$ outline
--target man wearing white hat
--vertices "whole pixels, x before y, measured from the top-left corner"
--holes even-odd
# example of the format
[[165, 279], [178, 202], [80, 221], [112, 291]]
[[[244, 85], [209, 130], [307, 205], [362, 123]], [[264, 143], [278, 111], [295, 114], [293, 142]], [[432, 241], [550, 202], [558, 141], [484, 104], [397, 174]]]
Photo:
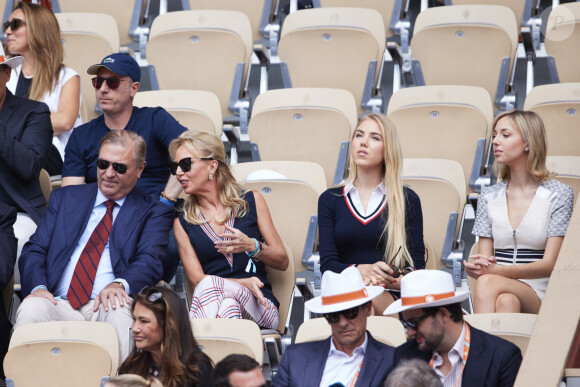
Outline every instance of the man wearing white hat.
[[292, 345], [285, 351], [280, 364], [279, 371], [273, 382], [273, 386], [294, 386], [298, 387], [317, 386], [382, 386], [393, 365], [394, 348], [376, 341], [366, 329], [367, 318], [371, 312], [371, 300], [381, 294], [385, 289], [378, 286], [365, 286], [359, 271], [354, 267], [350, 267], [338, 274], [327, 270], [323, 275], [320, 296], [306, 302], [305, 306], [312, 312], [323, 314], [331, 327], [332, 336], [325, 340]]
[[456, 292], [452, 277], [449, 273], [437, 270], [418, 270], [403, 277], [401, 284], [401, 298], [390, 305], [385, 311], [385, 315], [400, 313], [402, 317], [401, 321], [406, 329], [407, 336], [415, 338], [396, 348], [395, 362], [410, 358], [418, 358], [427, 361], [440, 378], [444, 386], [487, 387], [496, 386], [500, 387], [513, 386], [522, 360], [521, 352], [518, 347], [507, 341], [479, 330], [464, 322], [461, 304], [469, 295], [468, 291]]

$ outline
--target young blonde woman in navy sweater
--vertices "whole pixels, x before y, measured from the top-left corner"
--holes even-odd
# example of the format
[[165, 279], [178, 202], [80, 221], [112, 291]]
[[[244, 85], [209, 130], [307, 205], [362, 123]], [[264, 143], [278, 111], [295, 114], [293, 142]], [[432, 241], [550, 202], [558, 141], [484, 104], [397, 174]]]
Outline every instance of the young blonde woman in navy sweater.
[[376, 314], [381, 315], [385, 308], [397, 298], [401, 278], [396, 274], [425, 268], [422, 212], [419, 198], [412, 190], [402, 185], [402, 154], [397, 132], [393, 123], [382, 115], [372, 114], [360, 120], [350, 143], [350, 167], [349, 174], [343, 185], [329, 189], [320, 196], [318, 209], [319, 223], [319, 247], [322, 271], [340, 272], [350, 266], [356, 265], [367, 284], [384, 286], [386, 291], [372, 302]]

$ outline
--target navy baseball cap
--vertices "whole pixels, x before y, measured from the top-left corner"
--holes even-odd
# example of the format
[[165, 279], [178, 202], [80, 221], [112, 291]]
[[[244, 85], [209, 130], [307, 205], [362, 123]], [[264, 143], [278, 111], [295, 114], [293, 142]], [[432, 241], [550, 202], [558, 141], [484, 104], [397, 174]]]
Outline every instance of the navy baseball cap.
[[86, 72], [91, 75], [96, 75], [101, 68], [105, 68], [120, 76], [129, 76], [133, 82], [140, 82], [141, 71], [140, 67], [136, 61], [129, 55], [120, 53], [115, 53], [105, 57], [100, 64], [91, 65]]

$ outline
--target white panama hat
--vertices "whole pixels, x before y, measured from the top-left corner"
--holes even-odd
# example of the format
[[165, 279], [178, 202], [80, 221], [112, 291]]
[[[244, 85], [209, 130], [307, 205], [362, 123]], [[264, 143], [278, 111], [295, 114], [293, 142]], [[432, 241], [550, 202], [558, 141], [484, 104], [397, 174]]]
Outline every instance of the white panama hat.
[[305, 305], [308, 310], [315, 313], [331, 313], [346, 310], [364, 304], [378, 296], [384, 292], [384, 288], [379, 286], [365, 286], [361, 275], [357, 268], [353, 266], [344, 270], [339, 274], [327, 270], [323, 275], [321, 283], [321, 295], [306, 302]]
[[3, 46], [0, 43], [0, 65], [6, 65], [14, 69], [19, 66], [22, 62], [23, 61], [23, 57], [22, 56], [18, 56], [11, 58], [6, 58]]
[[464, 291], [456, 292], [452, 276], [448, 273], [440, 270], [427, 270], [423, 269], [412, 272], [404, 276], [401, 282], [401, 298], [388, 306], [383, 313], [385, 315], [393, 314], [410, 309], [414, 309], [439, 306], [452, 304], [460, 302], [466, 299], [469, 295], [469, 291]]

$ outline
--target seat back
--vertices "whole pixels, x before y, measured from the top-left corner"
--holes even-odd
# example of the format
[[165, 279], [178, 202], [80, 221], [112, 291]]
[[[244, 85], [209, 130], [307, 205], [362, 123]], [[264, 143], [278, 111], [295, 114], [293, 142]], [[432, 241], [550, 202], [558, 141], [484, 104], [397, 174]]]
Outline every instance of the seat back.
[[331, 186], [334, 178], [342, 142], [349, 142], [357, 122], [356, 106], [352, 94], [346, 90], [332, 89], [293, 88], [287, 89], [270, 90], [259, 95], [255, 100], [248, 128], [251, 141], [258, 145], [261, 159], [269, 161], [276, 160], [310, 161], [321, 165], [326, 176], [326, 185]]
[[272, 18], [273, 4], [273, 0], [247, 0], [243, 1], [235, 0], [188, 0], [191, 10], [215, 10], [236, 11], [244, 13], [248, 18], [250, 22], [252, 30], [252, 37], [253, 41], [258, 41], [263, 38], [261, 31]]
[[[406, 341], [406, 337], [403, 326], [398, 319], [392, 317], [374, 316], [367, 317], [367, 329], [373, 336], [377, 340], [385, 344], [396, 347], [402, 344]], [[304, 321], [299, 328], [296, 336], [295, 343], [302, 343], [327, 339], [331, 334], [331, 328], [325, 318], [316, 318]]]
[[250, 22], [245, 14], [235, 11], [206, 10], [208, 11], [177, 11], [160, 15], [153, 21], [147, 46], [147, 58], [150, 64], [154, 65], [160, 89], [186, 89], [212, 91], [219, 99], [223, 117], [229, 117], [232, 113], [227, 109], [238, 63], [243, 64], [243, 81], [249, 68], [253, 45]]
[[558, 7], [553, 8], [549, 16], [545, 36], [545, 45], [546, 53], [554, 58], [557, 71], [560, 82], [580, 82], [580, 75], [577, 64], [580, 60], [580, 53], [577, 48], [580, 46], [580, 3], [571, 3], [560, 4]]
[[521, 27], [531, 18], [532, 14], [533, 2], [535, 0], [450, 0], [449, 2], [453, 5], [470, 5], [477, 4], [488, 5], [505, 6], [510, 8], [513, 12], [517, 22], [518, 26], [518, 31], [520, 31]]
[[537, 316], [536, 314], [518, 313], [484, 313], [480, 314], [472, 314], [464, 316], [465, 321], [474, 327], [493, 335], [498, 336], [513, 343], [519, 347], [523, 356], [525, 356], [528, 344], [533, 331]]
[[99, 115], [95, 110], [96, 102], [95, 91], [91, 82], [92, 75], [87, 74], [87, 69], [92, 65], [99, 62], [106, 56], [119, 51], [119, 40], [117, 24], [114, 18], [108, 14], [86, 13], [55, 13], [60, 27], [64, 51], [64, 63], [69, 67], [77, 71], [81, 79], [82, 100], [86, 108], [86, 116], [82, 118], [85, 123]]
[[275, 227], [283, 242], [289, 246], [294, 258], [294, 266], [296, 273], [306, 269], [302, 263], [302, 259], [307, 233], [311, 220], [311, 216], [317, 214], [318, 196], [318, 192], [308, 184], [299, 181], [289, 180], [258, 180], [243, 182], [243, 188], [250, 190], [254, 190], [260, 192], [264, 198], [267, 204]]
[[256, 161], [252, 162], [238, 163], [230, 166], [231, 171], [237, 181], [241, 182], [247, 180], [273, 179], [271, 171], [283, 175], [285, 179], [301, 181], [311, 185], [320, 195], [327, 189], [324, 171], [320, 165], [314, 162], [302, 161]]
[[133, 102], [133, 106], [144, 107], [162, 107], [170, 113], [176, 120], [189, 129], [205, 131], [220, 136], [222, 132], [222, 114], [220, 104], [216, 95], [208, 91], [190, 90], [156, 90], [139, 92], [135, 96]]
[[263, 348], [262, 337], [259, 326], [252, 321], [243, 319], [191, 319], [193, 334], [195, 339], [206, 355], [216, 364], [231, 353], [244, 354], [253, 358], [262, 366], [263, 362]]
[[483, 87], [495, 99], [503, 58], [510, 58], [510, 71], [513, 64], [517, 49], [518, 37], [516, 18], [509, 8], [502, 6], [480, 5], [457, 5], [453, 6], [428, 8], [420, 13], [416, 19], [411, 46], [413, 58], [420, 61], [424, 79], [426, 85], [466, 85]]
[[[15, 329], [10, 341], [9, 350], [18, 347], [26, 347], [32, 344], [50, 343], [54, 346], [69, 342], [78, 342], [80, 349], [83, 343], [90, 344], [102, 348], [107, 356], [103, 358], [108, 359], [108, 368], [105, 373], [100, 375], [101, 377], [106, 375], [115, 376], [118, 368], [120, 364], [119, 345], [117, 334], [112, 324], [101, 322], [77, 321], [52, 321], [23, 325]], [[77, 356], [82, 357], [85, 350], [81, 348], [77, 353]], [[30, 370], [31, 363], [25, 361], [28, 365], [28, 372], [31, 373]], [[48, 354], [50, 357], [50, 346], [48, 346]], [[33, 356], [34, 351], [30, 351], [30, 356]], [[102, 350], [98, 353], [102, 357]], [[84, 383], [70, 385], [84, 385]], [[44, 383], [36, 384], [37, 385], [44, 385]], [[65, 374], [63, 372], [60, 377]]]
[[42, 192], [45, 199], [48, 203], [52, 189], [52, 187], [49, 174], [48, 173], [45, 169], [41, 169], [39, 176], [39, 179]]
[[283, 24], [279, 46], [279, 58], [287, 64], [292, 87], [327, 87], [346, 89], [352, 93], [356, 101], [358, 113], [363, 113], [362, 98], [370, 60], [378, 63], [372, 84], [376, 83], [385, 48], [385, 28], [380, 14], [373, 9], [357, 8], [317, 8], [297, 11], [288, 15]]
[[289, 258], [289, 263], [288, 268], [284, 271], [279, 270], [266, 266], [267, 273], [267, 277], [272, 286], [272, 290], [276, 298], [279, 302], [279, 323], [277, 329], [278, 332], [284, 334], [286, 329], [286, 324], [290, 311], [290, 306], [294, 291], [296, 274], [294, 260], [291, 249], [288, 245], [284, 245]]
[[572, 187], [574, 191], [574, 197], [575, 199], [574, 203], [577, 203], [580, 190], [580, 156], [547, 156], [546, 165], [549, 170], [556, 173], [555, 179], [556, 179]]
[[544, 123], [548, 140], [548, 155], [555, 156], [580, 156], [580, 132], [578, 129], [580, 126], [580, 83], [563, 83], [538, 86], [532, 89], [527, 96], [524, 105], [524, 109], [533, 111], [539, 115]]
[[[420, 198], [423, 217], [423, 232], [424, 238], [432, 248], [434, 253], [433, 259], [435, 264], [435, 268], [440, 269], [444, 268], [445, 264], [441, 259], [444, 241], [450, 213], [456, 212], [461, 216], [466, 200], [466, 189], [463, 171], [460, 164], [454, 160], [432, 159], [404, 159], [403, 166], [403, 182], [411, 188]], [[458, 221], [456, 231], [460, 225]]]
[[[101, 0], [97, 1], [89, 0], [53, 0], [54, 3], [58, 3], [61, 12], [71, 13], [76, 12], [98, 13], [107, 14], [114, 18], [118, 27], [118, 33], [120, 44], [128, 44], [134, 40], [130, 35], [131, 20], [135, 13], [137, 13], [136, 17], [140, 17], [142, 10], [143, 0]], [[98, 61], [93, 62], [98, 64]]]
[[452, 159], [460, 164], [464, 173], [465, 185], [469, 188], [469, 180], [476, 150], [478, 139], [483, 138], [487, 140], [490, 136], [493, 114], [491, 100], [487, 92], [482, 88], [470, 86], [427, 86], [401, 89], [391, 96], [387, 114], [397, 128], [404, 156], [410, 158]]

